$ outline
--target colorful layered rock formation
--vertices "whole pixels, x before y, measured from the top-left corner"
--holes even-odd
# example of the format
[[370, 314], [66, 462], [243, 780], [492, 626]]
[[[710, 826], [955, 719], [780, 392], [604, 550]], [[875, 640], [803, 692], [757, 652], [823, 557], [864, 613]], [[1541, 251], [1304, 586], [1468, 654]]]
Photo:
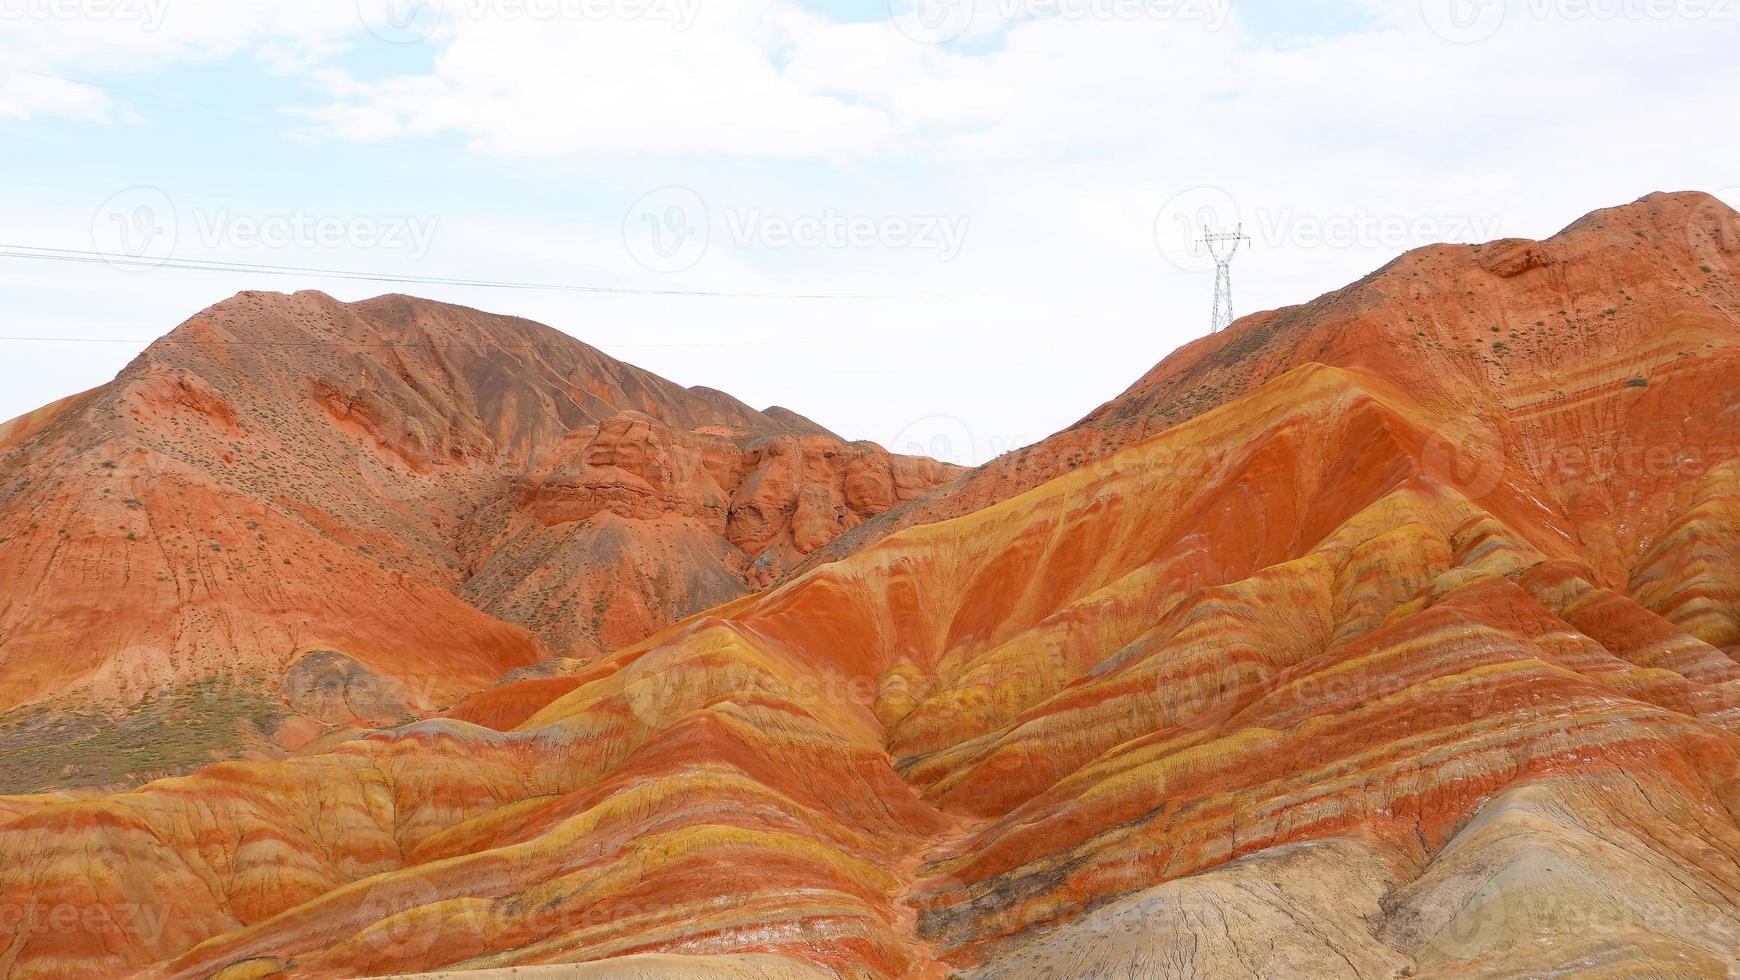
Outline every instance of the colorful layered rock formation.
[[297, 747], [330, 724], [396, 724], [447, 707], [515, 670], [557, 655], [584, 658], [639, 640], [691, 614], [744, 594], [854, 524], [943, 480], [951, 468], [839, 439], [791, 412], [760, 413], [715, 390], [682, 388], [537, 324], [399, 296], [346, 305], [319, 293], [244, 294], [201, 313], [154, 345], [110, 384], [0, 427], [0, 763], [6, 791], [120, 782], [239, 754]]
[[[1740, 225], [1708, 198], [1679, 194], [1595, 215], [1547, 244], [1428, 250], [1292, 313], [1257, 316], [1178, 354], [1152, 377], [1249, 378], [1241, 392], [1190, 395], [1187, 383], [1154, 406], [1189, 403], [1103, 456], [1063, 457], [1062, 474], [989, 504], [974, 490], [954, 519], [911, 526], [609, 655], [547, 675], [529, 670], [452, 713], [279, 762], [229, 763], [113, 796], [0, 800], [0, 908], [12, 910], [0, 977], [339, 977], [588, 965], [574, 976], [949, 977], [1728, 975], [1740, 944], [1740, 512], [1740, 239], [1711, 238], [1701, 215]], [[1316, 361], [1287, 322], [1317, 339], [1391, 328], [1383, 344]], [[1394, 292], [1394, 310], [1355, 301]], [[1428, 323], [1408, 296], [1440, 311]]]

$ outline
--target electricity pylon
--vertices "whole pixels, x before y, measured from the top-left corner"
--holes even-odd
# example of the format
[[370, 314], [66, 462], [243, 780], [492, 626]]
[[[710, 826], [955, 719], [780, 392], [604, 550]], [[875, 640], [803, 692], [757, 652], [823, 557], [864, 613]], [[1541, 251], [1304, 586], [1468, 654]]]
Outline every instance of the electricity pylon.
[[[1213, 233], [1205, 224], [1203, 240], [1199, 244], [1205, 247], [1208, 254], [1216, 262], [1216, 282], [1211, 332], [1218, 332], [1230, 325], [1233, 319], [1230, 264], [1242, 243], [1251, 242], [1249, 237], [1242, 234], [1242, 222], [1233, 233]], [[1224, 255], [1218, 248], [1225, 247]]]

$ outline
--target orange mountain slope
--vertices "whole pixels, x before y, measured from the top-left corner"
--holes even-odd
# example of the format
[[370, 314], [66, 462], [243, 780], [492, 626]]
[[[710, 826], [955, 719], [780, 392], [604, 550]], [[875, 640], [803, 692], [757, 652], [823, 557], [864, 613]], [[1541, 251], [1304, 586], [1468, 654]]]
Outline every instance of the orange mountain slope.
[[[638, 640], [684, 617], [742, 594], [857, 522], [940, 481], [950, 470], [931, 461], [892, 457], [871, 443], [848, 444], [791, 412], [760, 413], [719, 392], [677, 386], [534, 323], [398, 296], [345, 305], [319, 293], [244, 294], [203, 312], [159, 341], [107, 386], [46, 408], [0, 428], [0, 749], [13, 791], [158, 772], [277, 741], [293, 745], [324, 723], [389, 724], [450, 705], [507, 673], [557, 654], [582, 658]], [[70, 739], [97, 757], [59, 773], [39, 757]], [[125, 753], [110, 753], [107, 713], [128, 713]]]
[[[1008, 499], [896, 534], [579, 668], [570, 678], [516, 681], [465, 717], [423, 721], [290, 760], [225, 764], [114, 796], [0, 799], [0, 908], [14, 910], [0, 948], [1, 977], [342, 977], [599, 961], [578, 976], [928, 977], [1339, 976], [1727, 975], [1740, 931], [1740, 458], [1731, 441], [1740, 412], [1740, 249], [1685, 263], [1650, 257], [1653, 278], [1625, 279], [1623, 295], [1680, 299], [1667, 321], [1605, 312], [1566, 332], [1491, 334], [1485, 308], [1423, 328], [1415, 357], [1499, 361], [1462, 399], [1370, 365], [1302, 361]], [[1672, 222], [1697, 199], [1671, 196], [1604, 213], [1559, 237], [1568, 277], [1606, 282], [1631, 254], [1593, 246], [1615, 224], [1689, 252], [1693, 232]], [[1532, 313], [1532, 283], [1501, 268], [1462, 285]], [[1214, 340], [1255, 336], [1240, 359], [1284, 362], [1261, 316]], [[1328, 324], [1342, 293], [1290, 314]], [[1605, 299], [1560, 293], [1567, 314]], [[1405, 362], [1407, 351], [1377, 349], [1374, 364]]]

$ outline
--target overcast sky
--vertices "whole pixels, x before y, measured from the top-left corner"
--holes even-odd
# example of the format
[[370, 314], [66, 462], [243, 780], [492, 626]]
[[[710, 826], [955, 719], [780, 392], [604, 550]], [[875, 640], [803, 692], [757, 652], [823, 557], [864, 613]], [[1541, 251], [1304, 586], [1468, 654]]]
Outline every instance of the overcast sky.
[[974, 463], [1069, 425], [1209, 325], [1213, 268], [1189, 246], [1191, 228], [1242, 224], [1254, 240], [1234, 264], [1237, 313], [1308, 301], [1421, 244], [1550, 235], [1585, 212], [1660, 190], [1704, 189], [1740, 205], [1740, 0], [922, 0], [667, 0], [0, 0], [0, 245], [87, 250], [123, 259], [216, 260], [379, 274], [620, 287], [647, 292], [615, 294], [422, 285], [0, 258], [0, 335], [57, 340], [0, 340], [0, 419], [109, 379], [144, 343], [240, 289], [321, 289], [346, 300], [400, 290], [539, 320], [684, 384], [721, 387], [758, 406], [787, 405], [846, 435]]

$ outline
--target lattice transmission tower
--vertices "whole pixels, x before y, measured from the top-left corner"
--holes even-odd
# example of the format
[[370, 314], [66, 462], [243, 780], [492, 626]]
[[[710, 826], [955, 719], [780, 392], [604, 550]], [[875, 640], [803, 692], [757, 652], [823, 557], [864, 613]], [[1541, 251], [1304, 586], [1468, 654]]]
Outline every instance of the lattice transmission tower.
[[1242, 244], [1252, 241], [1248, 236], [1242, 234], [1242, 222], [1233, 233], [1213, 233], [1205, 224], [1203, 240], [1197, 244], [1203, 245], [1216, 265], [1216, 282], [1211, 331], [1218, 332], [1231, 324], [1233, 317], [1230, 265]]

